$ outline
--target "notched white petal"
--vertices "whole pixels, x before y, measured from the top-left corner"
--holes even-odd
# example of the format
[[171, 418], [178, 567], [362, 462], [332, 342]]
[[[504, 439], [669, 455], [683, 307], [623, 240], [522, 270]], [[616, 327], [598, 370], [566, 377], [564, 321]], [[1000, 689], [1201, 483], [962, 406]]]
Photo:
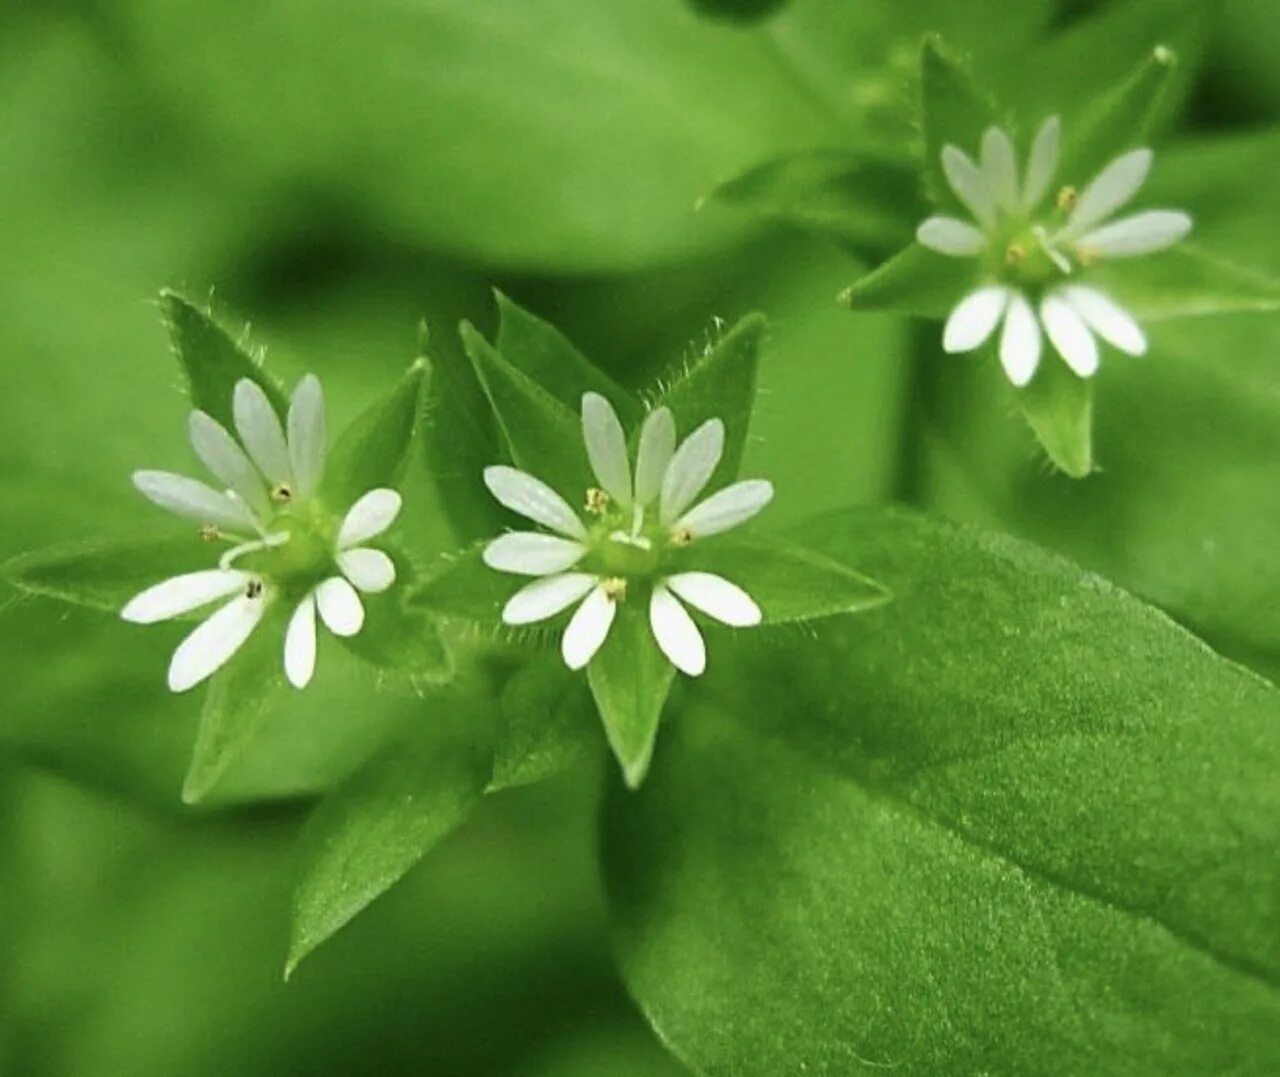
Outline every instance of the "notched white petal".
[[664, 406], [654, 410], [647, 416], [640, 435], [636, 466], [634, 500], [640, 507], [647, 507], [659, 494], [664, 476], [675, 451], [677, 436], [674, 418], [670, 409]]
[[661, 488], [659, 509], [660, 519], [664, 526], [670, 526], [704, 489], [719, 463], [723, 453], [725, 433], [724, 424], [720, 419], [714, 418], [702, 423], [677, 449], [664, 475]]
[[398, 492], [389, 488], [377, 488], [361, 496], [348, 511], [340, 527], [337, 543], [338, 550], [349, 549], [383, 533], [393, 525], [401, 510], [402, 500]]
[[1116, 348], [1133, 356], [1142, 356], [1147, 350], [1146, 336], [1138, 323], [1127, 311], [1099, 289], [1083, 285], [1070, 285], [1059, 290], [1059, 294], [1072, 306], [1093, 332]]
[[534, 532], [513, 532], [497, 537], [486, 546], [482, 556], [486, 565], [498, 571], [531, 576], [543, 576], [561, 572], [575, 565], [586, 554], [586, 548], [580, 541]]
[[948, 183], [959, 200], [973, 215], [976, 221], [986, 230], [994, 229], [996, 222], [995, 202], [984, 175], [977, 165], [962, 151], [955, 146], [947, 145], [942, 149], [941, 162]]
[[319, 379], [309, 373], [299, 382], [293, 394], [287, 418], [288, 428], [287, 442], [296, 495], [302, 497], [310, 497], [319, 486], [324, 468], [326, 452], [326, 420], [323, 393]]
[[372, 594], [383, 593], [395, 583], [396, 569], [393, 559], [382, 550], [364, 547], [341, 551], [336, 558], [339, 568], [351, 583], [360, 591]]
[[589, 593], [575, 612], [563, 635], [561, 645], [563, 659], [570, 670], [579, 670], [588, 665], [605, 641], [616, 614], [616, 603], [608, 594], [603, 584], [597, 583]]
[[1048, 193], [1058, 166], [1061, 136], [1061, 124], [1058, 116], [1051, 116], [1043, 123], [1036, 135], [1029, 157], [1022, 195], [1022, 207], [1028, 211], [1033, 210]]
[[244, 643], [261, 620], [267, 605], [266, 594], [260, 593], [253, 598], [246, 594], [235, 598], [212, 614], [181, 642], [173, 655], [168, 672], [168, 685], [172, 692], [184, 692], [202, 682], [227, 663]]
[[968, 352], [976, 349], [986, 342], [995, 330], [1009, 302], [1009, 290], [1003, 286], [993, 285], [977, 289], [969, 294], [953, 309], [944, 328], [943, 345], [945, 351], [952, 354]]
[[706, 664], [705, 644], [700, 631], [685, 608], [663, 583], [659, 582], [653, 589], [649, 610], [651, 630], [662, 652], [677, 669], [689, 676], [699, 676], [704, 672]]
[[1154, 210], [1131, 215], [1087, 233], [1077, 241], [1077, 247], [1091, 257], [1114, 258], [1133, 257], [1167, 249], [1182, 240], [1192, 230], [1193, 222], [1189, 215], [1180, 211]]
[[236, 383], [233, 395], [233, 419], [241, 440], [254, 463], [271, 484], [291, 483], [293, 479], [286, 439], [279, 418], [265, 393], [259, 385], [250, 379], [242, 379]]
[[586, 392], [582, 399], [582, 424], [584, 440], [589, 462], [599, 484], [615, 501], [624, 506], [631, 504], [632, 490], [631, 473], [627, 454], [626, 437], [613, 407], [605, 397], [595, 392]]
[[220, 423], [202, 411], [194, 411], [189, 418], [189, 437], [194, 450], [210, 473], [239, 496], [259, 517], [266, 519], [272, 515], [269, 493], [260, 473], [242, 448]]
[[1154, 158], [1150, 149], [1138, 149], [1125, 154], [1109, 163], [1083, 191], [1061, 234], [1062, 238], [1075, 238], [1110, 216], [1133, 198], [1148, 176]]
[[1054, 347], [1073, 371], [1082, 378], [1088, 378], [1096, 372], [1099, 364], [1097, 342], [1085, 322], [1067, 302], [1054, 293], [1044, 299], [1041, 305], [1041, 317], [1048, 335]]
[[664, 582], [671, 591], [694, 608], [722, 623], [734, 627], [751, 627], [761, 624], [762, 614], [760, 608], [747, 592], [730, 581], [716, 574], [696, 571], [676, 574], [666, 578]]
[[773, 484], [766, 480], [743, 480], [729, 486], [708, 498], [689, 511], [676, 522], [674, 530], [687, 532], [691, 539], [702, 538], [721, 533], [746, 522], [768, 505], [774, 494]]
[[1005, 318], [1000, 345], [1000, 358], [1003, 367], [1012, 384], [1020, 388], [1028, 384], [1034, 375], [1040, 360], [1042, 349], [1042, 336], [1034, 311], [1025, 297], [1018, 293], [1013, 293], [1010, 298]]
[[151, 624], [171, 619], [192, 611], [218, 599], [227, 597], [246, 588], [251, 578], [250, 574], [236, 570], [210, 569], [181, 575], [167, 579], [143, 591], [131, 599], [121, 611], [121, 618], [132, 623]]
[[1019, 206], [1018, 178], [1014, 147], [1007, 133], [1002, 128], [991, 126], [984, 133], [981, 146], [981, 170], [992, 197], [998, 207], [1007, 212], [1014, 212]]
[[971, 257], [983, 252], [988, 247], [988, 239], [982, 231], [970, 223], [952, 217], [935, 216], [927, 219], [917, 228], [916, 239], [922, 245], [936, 252], [953, 257]]
[[299, 603], [291, 617], [286, 631], [284, 657], [284, 666], [287, 678], [293, 686], [299, 689], [305, 688], [310, 683], [315, 670], [317, 646], [316, 633], [316, 602], [313, 594], [308, 593]]
[[335, 635], [345, 638], [359, 633], [364, 621], [364, 609], [357, 592], [345, 578], [336, 576], [325, 580], [316, 587], [315, 596], [319, 614], [325, 625]]
[[500, 503], [513, 512], [571, 538], [586, 539], [586, 529], [574, 511], [562, 497], [539, 479], [515, 468], [503, 465], [486, 467], [483, 473], [485, 485]]
[[600, 582], [596, 576], [586, 573], [564, 573], [536, 580], [517, 591], [505, 605], [501, 615], [504, 623], [514, 626], [534, 623], [553, 617], [585, 597]]
[[157, 505], [180, 516], [204, 524], [212, 524], [233, 534], [251, 534], [259, 530], [257, 521], [244, 503], [197, 480], [167, 472], [142, 470], [135, 472], [132, 477], [135, 487], [146, 497]]

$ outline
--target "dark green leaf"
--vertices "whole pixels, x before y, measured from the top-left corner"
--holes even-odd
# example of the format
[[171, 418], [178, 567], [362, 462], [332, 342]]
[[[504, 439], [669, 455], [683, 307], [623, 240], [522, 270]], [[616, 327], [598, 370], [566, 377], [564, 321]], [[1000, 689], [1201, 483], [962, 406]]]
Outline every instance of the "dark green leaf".
[[929, 318], [944, 318], [955, 304], [978, 281], [978, 267], [974, 260], [947, 257], [914, 243], [842, 292], [838, 301], [856, 311], [888, 310]]
[[412, 592], [408, 601], [409, 608], [440, 616], [455, 618], [496, 629], [501, 625], [501, 611], [504, 604], [522, 584], [522, 578], [496, 571], [482, 562], [483, 551], [489, 540], [482, 540], [464, 551], [443, 558], [426, 572], [422, 581]]
[[1056, 354], [1047, 348], [1039, 368], [1031, 383], [1016, 393], [1018, 403], [1037, 438], [1053, 463], [1071, 477], [1078, 479], [1087, 477], [1093, 471], [1092, 432], [1093, 406], [1093, 380], [1077, 377]]
[[924, 172], [926, 193], [938, 205], [968, 217], [968, 211], [963, 209], [947, 181], [941, 163], [941, 152], [947, 144], [953, 145], [975, 159], [985, 128], [1003, 119], [990, 92], [978, 84], [966, 63], [935, 36], [925, 37], [922, 50], [922, 120], [924, 135]]
[[598, 749], [600, 733], [593, 702], [582, 674], [567, 669], [558, 650], [547, 650], [520, 667], [504, 687], [500, 704], [501, 722], [497, 735], [490, 791], [533, 783], [572, 767]]
[[871, 616], [824, 621], [817, 638], [798, 638], [772, 659], [711, 667], [727, 704], [684, 712], [665, 733], [659, 763], [640, 795], [614, 794], [606, 817], [606, 878], [622, 968], [631, 990], [664, 1041], [699, 1073], [841, 1075], [884, 1066], [905, 1074], [1133, 1074], [1136, 1069], [1178, 1075], [1270, 1073], [1280, 1066], [1280, 723], [1280, 693], [1216, 655], [1158, 613], [1068, 563], [1006, 538], [952, 528], [902, 513], [859, 512], [831, 518], [814, 545], [885, 578], [899, 599]]

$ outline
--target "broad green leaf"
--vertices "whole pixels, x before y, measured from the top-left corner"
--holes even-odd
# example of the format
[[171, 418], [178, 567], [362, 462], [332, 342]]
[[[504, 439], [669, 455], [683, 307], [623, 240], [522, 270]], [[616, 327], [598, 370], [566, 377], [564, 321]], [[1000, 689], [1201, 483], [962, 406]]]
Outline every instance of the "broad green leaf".
[[235, 383], [246, 378], [258, 383], [281, 416], [288, 409], [285, 397], [277, 382], [263, 369], [261, 355], [252, 354], [244, 343], [236, 341], [213, 317], [211, 313], [172, 291], [166, 290], [160, 296], [162, 312], [169, 329], [173, 351], [186, 379], [192, 406], [207, 413], [229, 430], [233, 430], [232, 403]]
[[970, 68], [934, 35], [925, 38], [922, 50], [922, 121], [924, 136], [924, 172], [926, 192], [936, 204], [968, 217], [968, 211], [962, 207], [947, 181], [941, 163], [941, 152], [947, 144], [956, 146], [975, 160], [983, 133], [989, 125], [1005, 121], [989, 90], [979, 84]]
[[390, 393], [367, 408], [339, 436], [328, 456], [324, 481], [326, 489], [334, 499], [336, 509], [342, 511], [365, 493], [378, 487], [397, 486], [408, 462], [411, 447], [422, 415], [424, 389], [429, 380], [430, 369], [425, 359], [418, 359]]
[[[784, 624], [873, 609], [892, 598], [882, 586], [836, 560], [805, 548], [800, 542], [759, 536], [741, 537], [732, 535], [693, 545], [686, 566], [722, 575], [746, 590], [761, 608], [764, 624]], [[802, 540], [807, 526], [793, 529], [792, 534]]]
[[1073, 479], [1086, 478], [1094, 469], [1092, 442], [1093, 402], [1093, 380], [1077, 377], [1055, 352], [1047, 348], [1035, 377], [1028, 386], [1016, 392], [1018, 403], [1037, 438], [1053, 463]]
[[949, 258], [914, 243], [888, 261], [866, 275], [840, 294], [839, 303], [855, 311], [888, 310], [929, 318], [944, 318], [969, 289], [978, 283], [978, 266], [973, 259]]
[[856, 562], [887, 582], [898, 598], [875, 614], [824, 621], [816, 637], [797, 637], [773, 656], [710, 669], [721, 704], [691, 708], [672, 722], [642, 793], [612, 795], [606, 816], [606, 880], [622, 969], [631, 991], [663, 1040], [698, 1073], [843, 1075], [872, 1065], [906, 1073], [1131, 1074], [1135, 1067], [1179, 1075], [1268, 1073], [1280, 1064], [1280, 794], [1280, 693], [1217, 655], [1157, 612], [1069, 564], [1009, 538], [944, 525], [902, 512], [834, 514], [810, 537], [820, 551]]
[[360, 597], [365, 609], [365, 621], [360, 633], [340, 640], [351, 651], [383, 672], [403, 680], [414, 690], [447, 679], [452, 671], [451, 659], [437, 626], [425, 610], [412, 605], [411, 596], [415, 593], [420, 574], [408, 559], [397, 553], [392, 553], [397, 569], [396, 583], [382, 594], [365, 594]]
[[625, 427], [637, 423], [643, 413], [639, 402], [625, 389], [589, 361], [558, 329], [519, 306], [502, 293], [497, 291], [496, 297], [500, 318], [496, 349], [503, 359], [522, 372], [576, 414], [580, 410], [583, 393], [594, 391], [606, 397], [614, 407]]
[[552, 776], [586, 759], [600, 744], [599, 727], [589, 689], [581, 674], [567, 669], [557, 649], [538, 654], [517, 670], [503, 688], [500, 704], [500, 723], [496, 735], [492, 777], [488, 787], [490, 791], [533, 783]]
[[64, 544], [20, 555], [0, 565], [0, 575], [23, 591], [118, 614], [130, 598], [163, 579], [206, 566], [210, 562], [210, 548], [194, 530], [181, 536], [157, 537], [149, 531]]
[[649, 626], [647, 605], [634, 602], [621, 602], [605, 643], [588, 666], [587, 679], [601, 717], [609, 744], [622, 769], [624, 780], [630, 788], [638, 788], [645, 778], [651, 760], [661, 714], [671, 688], [675, 670], [659, 649]]
[[308, 822], [300, 842], [300, 873], [293, 897], [289, 952], [284, 973], [288, 979], [301, 961], [403, 877], [427, 853], [466, 818], [481, 799], [490, 770], [490, 756], [483, 746], [486, 706], [483, 700], [457, 691], [438, 694], [401, 742], [369, 762], [344, 786], [322, 801]]
[[525, 581], [523, 577], [498, 572], [483, 563], [483, 551], [489, 540], [482, 540], [463, 551], [443, 557], [426, 571], [420, 584], [414, 588], [408, 599], [409, 608], [438, 616], [454, 618], [497, 629], [501, 624], [501, 611], [504, 604]]
[[578, 415], [506, 360], [470, 324], [464, 323], [461, 328], [463, 342], [491, 405], [512, 461], [517, 467], [541, 479], [571, 501], [591, 485]]
[[182, 800], [189, 805], [204, 801], [254, 740], [285, 687], [283, 672], [283, 643], [288, 611], [278, 607], [269, 611], [252, 635], [228, 664], [210, 678], [207, 687], [194, 689], [204, 693], [198, 732], [182, 790]]
[[1113, 295], [1137, 318], [1149, 320], [1249, 311], [1262, 312], [1280, 309], [1280, 281], [1261, 273], [1238, 266], [1184, 242], [1171, 249], [1148, 258], [1131, 260], [1125, 264], [1102, 264], [1095, 272], [1097, 282]]

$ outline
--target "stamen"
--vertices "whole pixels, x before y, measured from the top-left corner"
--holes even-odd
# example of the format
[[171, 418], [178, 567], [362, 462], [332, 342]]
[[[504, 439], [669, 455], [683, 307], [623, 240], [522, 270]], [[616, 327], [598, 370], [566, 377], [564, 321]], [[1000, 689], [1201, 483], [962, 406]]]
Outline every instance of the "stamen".
[[262, 595], [264, 588], [262, 581], [258, 579], [251, 579], [246, 586], [245, 595], [250, 599], [254, 599], [258, 598]]
[[1061, 210], [1068, 211], [1074, 209], [1079, 200], [1079, 192], [1074, 186], [1068, 185], [1060, 189], [1056, 199], [1057, 206]]
[[290, 537], [290, 532], [277, 532], [263, 536], [263, 539], [242, 543], [225, 552], [219, 561], [219, 568], [226, 570], [232, 567], [235, 561], [240, 557], [247, 554], [279, 546], [289, 541]]
[[287, 503], [292, 499], [293, 493], [290, 484], [286, 482], [281, 482], [272, 489], [271, 494], [272, 500], [281, 503]]
[[1005, 263], [1011, 266], [1018, 266], [1025, 262], [1027, 254], [1024, 247], [1019, 244], [1014, 243], [1007, 248], [1005, 256]]
[[672, 530], [670, 537], [671, 543], [676, 546], [685, 546], [693, 542], [694, 536], [692, 529], [686, 526], [681, 526]]
[[627, 581], [620, 577], [612, 577], [603, 581], [602, 586], [604, 593], [609, 599], [615, 603], [625, 601], [627, 590]]
[[205, 524], [200, 528], [199, 535], [202, 540], [210, 543], [218, 540], [222, 536], [219, 530], [214, 524]]

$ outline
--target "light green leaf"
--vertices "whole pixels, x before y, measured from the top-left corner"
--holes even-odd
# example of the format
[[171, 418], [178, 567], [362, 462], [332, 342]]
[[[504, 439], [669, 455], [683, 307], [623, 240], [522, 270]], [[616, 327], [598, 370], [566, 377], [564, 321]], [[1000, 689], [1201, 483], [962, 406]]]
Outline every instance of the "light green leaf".
[[500, 705], [501, 720], [496, 739], [493, 768], [489, 791], [529, 784], [548, 778], [581, 762], [598, 749], [600, 734], [590, 693], [582, 674], [567, 669], [557, 649], [538, 654], [517, 670], [503, 688]]
[[856, 282], [839, 296], [839, 303], [855, 311], [887, 310], [929, 318], [945, 318], [955, 303], [978, 282], [978, 266], [973, 259], [949, 258], [914, 243]]
[[601, 717], [610, 746], [621, 767], [625, 782], [631, 788], [638, 788], [645, 778], [651, 760], [661, 714], [671, 688], [675, 670], [659, 649], [650, 629], [646, 605], [623, 602], [619, 607], [608, 638], [588, 667], [588, 682]]
[[1036, 375], [1028, 386], [1015, 392], [1018, 403], [1037, 438], [1053, 463], [1073, 479], [1086, 478], [1093, 470], [1092, 432], [1093, 412], [1093, 380], [1077, 377], [1055, 352], [1046, 350]]
[[401, 742], [369, 762], [345, 785], [323, 800], [307, 823], [300, 844], [301, 871], [293, 896], [290, 942], [285, 974], [288, 979], [301, 961], [403, 877], [429, 851], [467, 818], [482, 796], [490, 769], [490, 757], [483, 745], [486, 707], [484, 699], [451, 692], [432, 697], [430, 712], [424, 713]]
[[978, 83], [967, 65], [936, 36], [925, 37], [922, 49], [922, 123], [924, 134], [924, 175], [926, 192], [937, 205], [968, 217], [968, 211], [961, 206], [945, 177], [941, 162], [942, 149], [950, 143], [973, 158], [977, 154], [983, 133], [990, 124], [1005, 122], [990, 91]]
[[234, 386], [241, 379], [250, 379], [261, 387], [279, 414], [284, 415], [287, 409], [285, 397], [277, 382], [263, 368], [260, 356], [255, 356], [218, 324], [209, 311], [199, 307], [175, 292], [167, 290], [160, 295], [161, 310], [169, 330], [173, 350], [186, 378], [192, 406], [207, 413], [229, 430], [234, 429], [232, 410]]
[[1122, 264], [1101, 264], [1094, 272], [1097, 282], [1118, 299], [1137, 318], [1148, 320], [1249, 311], [1272, 311], [1280, 309], [1280, 281], [1261, 273], [1237, 266], [1186, 243], [1147, 258], [1130, 260]]
[[1270, 1073], [1280, 1064], [1280, 733], [1280, 692], [1213, 653], [1158, 613], [1076, 567], [1007, 538], [940, 525], [906, 513], [856, 512], [833, 518], [814, 544], [827, 554], [851, 559], [887, 581], [899, 600], [866, 617], [833, 619], [775, 656], [708, 671], [730, 703], [687, 711], [665, 733], [659, 762], [641, 794], [611, 796], [606, 817], [606, 881], [623, 977], [659, 1035], [695, 1072], [836, 1075], [889, 1066], [899, 1073], [1132, 1074], [1134, 1069], [1178, 1075]]

